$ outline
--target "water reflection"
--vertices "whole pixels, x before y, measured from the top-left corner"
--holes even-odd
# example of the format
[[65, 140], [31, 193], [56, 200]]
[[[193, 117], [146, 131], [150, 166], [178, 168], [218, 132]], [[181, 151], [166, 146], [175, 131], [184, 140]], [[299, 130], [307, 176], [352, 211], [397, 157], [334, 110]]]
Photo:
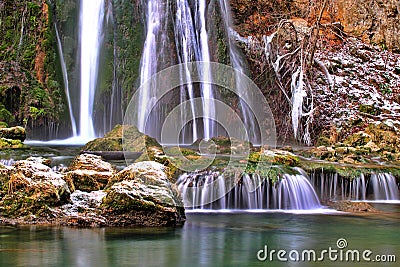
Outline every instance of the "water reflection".
[[[87, 229], [55, 227], [0, 227], [0, 266], [186, 266], [319, 266], [320, 263], [300, 262], [257, 262], [256, 253], [266, 245], [271, 249], [299, 250], [310, 249], [321, 250], [335, 245], [338, 238], [346, 238], [351, 249], [370, 249], [377, 253], [400, 253], [400, 235], [398, 231], [399, 216], [393, 216], [388, 219], [381, 217], [362, 217], [350, 216], [285, 214], [281, 213], [241, 214], [188, 214], [188, 220], [183, 228], [121, 228], [109, 228]], [[353, 264], [326, 261], [323, 266], [352, 266]], [[385, 266], [397, 266], [386, 263]], [[364, 266], [361, 262], [358, 266]]]

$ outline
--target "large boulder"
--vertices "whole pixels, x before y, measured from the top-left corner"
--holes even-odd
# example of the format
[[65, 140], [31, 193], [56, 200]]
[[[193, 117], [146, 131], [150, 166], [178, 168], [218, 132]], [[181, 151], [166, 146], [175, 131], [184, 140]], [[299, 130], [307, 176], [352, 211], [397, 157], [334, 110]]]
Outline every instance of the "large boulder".
[[1, 168], [1, 189], [3, 196], [0, 202], [0, 214], [4, 216], [13, 217], [18, 217], [28, 215], [36, 214], [52, 216], [51, 207], [59, 206], [69, 201], [70, 191], [66, 183], [63, 179], [63, 175], [54, 171], [49, 167], [38, 162], [25, 160], [21, 160], [16, 162], [12, 167]]
[[135, 152], [144, 152], [146, 149], [146, 142], [149, 137], [138, 131], [137, 127], [131, 126], [121, 125], [117, 125], [108, 133], [104, 137], [93, 140], [87, 143], [82, 149], [84, 151], [123, 151], [123, 141], [125, 146], [125, 150]]
[[100, 156], [89, 154], [81, 154], [76, 157], [70, 165], [66, 174], [66, 180], [68, 184], [71, 191], [79, 190], [87, 192], [100, 190], [104, 188], [108, 183], [111, 178], [114, 174], [115, 170], [111, 164], [102, 160]]
[[157, 162], [146, 161], [133, 164], [116, 174], [110, 182], [107, 191], [107, 195], [103, 200], [104, 215], [112, 225], [133, 225], [156, 226], [168, 226], [182, 224], [185, 219], [182, 202], [176, 186], [169, 179], [165, 171], [167, 167]]

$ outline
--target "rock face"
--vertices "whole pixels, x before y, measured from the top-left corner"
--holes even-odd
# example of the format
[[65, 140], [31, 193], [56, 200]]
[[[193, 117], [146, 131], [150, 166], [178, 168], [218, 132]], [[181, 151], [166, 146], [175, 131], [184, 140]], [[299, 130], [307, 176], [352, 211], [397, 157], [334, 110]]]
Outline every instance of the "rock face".
[[110, 163], [103, 161], [101, 157], [99, 156], [88, 154], [81, 154], [75, 158], [68, 169], [69, 170], [66, 175], [66, 180], [72, 192], [76, 190], [79, 190], [87, 192], [99, 190], [104, 189], [115, 172], [115, 170]]
[[107, 195], [103, 200], [102, 206], [105, 210], [103, 215], [109, 220], [112, 225], [123, 225], [168, 226], [182, 224], [185, 219], [183, 208], [177, 189], [174, 184], [170, 182], [163, 165], [155, 162], [146, 161], [133, 164], [129, 166], [114, 176], [107, 190]]
[[325, 160], [351, 164], [360, 163], [374, 163], [374, 160], [378, 157], [382, 160], [394, 163], [400, 163], [400, 122], [389, 119], [381, 122], [374, 122], [370, 124], [362, 130], [348, 136], [343, 140], [338, 140], [339, 142], [326, 146], [320, 146], [310, 150], [312, 156]]
[[1, 177], [0, 186], [3, 196], [0, 201], [0, 215], [10, 217], [19, 217], [27, 215], [38, 215], [46, 217], [52, 217], [51, 207], [58, 206], [69, 201], [70, 192], [66, 183], [63, 179], [62, 174], [54, 172], [47, 166], [35, 161], [22, 160], [17, 162], [11, 167], [5, 168], [1, 168], [0, 175]]
[[378, 44], [397, 51], [400, 52], [400, 37], [398, 33], [400, 32], [400, 5], [398, 0], [333, 0], [337, 10], [337, 17], [338, 19], [344, 27], [344, 31], [349, 34], [364, 39], [362, 40], [371, 43]]

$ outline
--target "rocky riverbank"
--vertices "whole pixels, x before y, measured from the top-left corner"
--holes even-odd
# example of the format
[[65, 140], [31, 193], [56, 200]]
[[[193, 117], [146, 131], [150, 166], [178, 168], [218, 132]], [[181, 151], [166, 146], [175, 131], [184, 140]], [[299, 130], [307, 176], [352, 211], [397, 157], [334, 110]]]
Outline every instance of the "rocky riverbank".
[[4, 223], [33, 224], [49, 224], [81, 226], [176, 226], [184, 223], [185, 217], [178, 191], [167, 175], [166, 167], [158, 163], [147, 161], [133, 164], [118, 173], [109, 163], [102, 161], [99, 156], [85, 154], [77, 156], [66, 172], [57, 172], [52, 170], [42, 158], [32, 158], [15, 162], [12, 166], [0, 166], [0, 222]]

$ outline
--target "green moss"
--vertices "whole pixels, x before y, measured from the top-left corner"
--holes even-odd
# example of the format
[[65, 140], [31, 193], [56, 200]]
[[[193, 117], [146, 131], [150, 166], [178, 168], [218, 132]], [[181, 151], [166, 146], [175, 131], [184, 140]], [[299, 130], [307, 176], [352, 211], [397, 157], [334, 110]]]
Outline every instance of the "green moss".
[[16, 149], [20, 149], [25, 148], [25, 145], [19, 140], [8, 139], [4, 138], [0, 138], [0, 150], [7, 149], [11, 149], [9, 148]]
[[361, 104], [359, 107], [359, 111], [365, 113], [372, 115], [379, 115], [381, 114], [381, 110], [378, 108], [372, 105], [365, 105]]
[[110, 191], [104, 199], [101, 206], [109, 212], [112, 212], [118, 214], [127, 212], [131, 211], [144, 210], [153, 210], [157, 207], [153, 202], [142, 199], [137, 198], [133, 196], [131, 197], [126, 194], [114, 192], [115, 191]]

